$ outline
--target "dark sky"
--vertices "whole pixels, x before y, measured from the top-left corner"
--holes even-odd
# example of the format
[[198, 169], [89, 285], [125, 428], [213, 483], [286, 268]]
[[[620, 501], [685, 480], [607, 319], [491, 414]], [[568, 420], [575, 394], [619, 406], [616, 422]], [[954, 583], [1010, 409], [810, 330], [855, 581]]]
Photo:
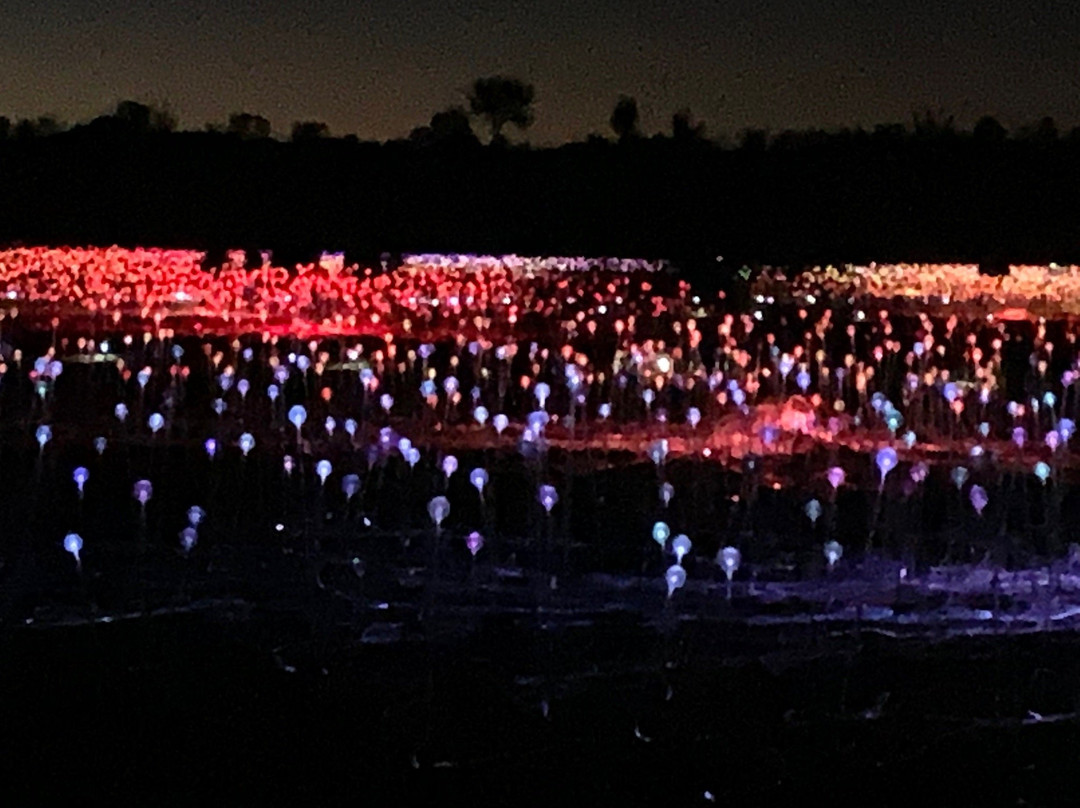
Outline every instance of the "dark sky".
[[1073, 1], [919, 0], [772, 0], [709, 2], [705, 0], [352, 0], [4, 0], [0, 5], [0, 114], [22, 117], [49, 113], [73, 124], [110, 110], [118, 100], [168, 101], [184, 128], [198, 128], [240, 109], [266, 114], [280, 133], [299, 118], [326, 120], [335, 134], [354, 132], [366, 139], [401, 137], [442, 107], [459, 102], [472, 78], [498, 73], [520, 76], [537, 87], [537, 119], [527, 138], [536, 145], [610, 132], [606, 120], [620, 92], [637, 97], [646, 133], [669, 129], [671, 112], [688, 106], [713, 134], [732, 134], [748, 126], [776, 129], [911, 121], [912, 110], [943, 109], [967, 127], [982, 113], [995, 114], [1010, 128], [1050, 114], [1062, 130], [1080, 124], [1080, 4]]

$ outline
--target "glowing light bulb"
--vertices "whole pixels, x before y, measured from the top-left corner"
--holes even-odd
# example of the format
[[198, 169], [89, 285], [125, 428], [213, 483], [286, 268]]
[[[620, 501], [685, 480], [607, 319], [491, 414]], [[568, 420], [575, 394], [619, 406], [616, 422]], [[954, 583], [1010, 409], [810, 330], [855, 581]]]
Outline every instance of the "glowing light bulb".
[[469, 476], [470, 482], [477, 490], [482, 500], [484, 490], [489, 480], [489, 476], [485, 469], [481, 468], [476, 468], [471, 471]]
[[664, 521], [657, 521], [652, 528], [652, 539], [663, 549], [666, 545], [666, 543], [671, 534], [669, 526]]
[[205, 518], [206, 514], [205, 510], [199, 506], [195, 505], [189, 508], [187, 512], [187, 516], [190, 526], [197, 528], [202, 523]]
[[356, 473], [351, 473], [344, 476], [342, 480], [342, 490], [346, 497], [347, 501], [352, 499], [359, 491], [361, 486], [360, 478]]
[[332, 465], [329, 460], [323, 459], [316, 464], [316, 473], [320, 480], [320, 485], [325, 485], [325, 482], [332, 472]]
[[717, 563], [724, 572], [729, 583], [731, 582], [735, 573], [741, 567], [741, 552], [736, 548], [732, 546], [726, 546], [719, 551], [717, 557]]
[[887, 474], [897, 466], [898, 462], [896, 451], [890, 447], [884, 447], [877, 452], [876, 457], [876, 464], [880, 473], [882, 487]]
[[73, 479], [77, 487], [80, 499], [83, 497], [85, 483], [88, 481], [89, 475], [88, 470], [84, 467], [79, 466], [73, 471]]
[[1035, 476], [1039, 479], [1041, 483], [1045, 484], [1051, 473], [1051, 469], [1049, 465], [1042, 461], [1040, 461], [1035, 464], [1034, 470]]
[[288, 413], [288, 419], [296, 428], [299, 431], [307, 419], [307, 413], [306, 408], [299, 404], [293, 406]]
[[672, 541], [672, 550], [676, 557], [677, 563], [681, 565], [684, 557], [692, 550], [692, 541], [684, 534], [678, 534]]
[[198, 535], [196, 530], [193, 526], [188, 526], [179, 531], [179, 537], [182, 550], [186, 554], [190, 553], [197, 543]]
[[556, 490], [553, 486], [545, 484], [539, 487], [538, 496], [539, 503], [544, 507], [546, 513], [550, 515], [553, 508], [558, 502], [559, 498]]
[[696, 407], [690, 407], [687, 412], [687, 421], [693, 429], [696, 429], [701, 419], [701, 411]]
[[667, 594], [668, 598], [672, 597], [675, 591], [683, 587], [686, 581], [686, 573], [684, 569], [681, 565], [677, 564], [669, 568], [665, 574], [665, 580], [667, 587]]
[[1071, 419], [1067, 418], [1063, 418], [1059, 420], [1057, 430], [1060, 435], [1063, 442], [1067, 443], [1076, 430], [1075, 422]]
[[68, 533], [63, 540], [63, 546], [66, 552], [72, 555], [76, 561], [77, 569], [81, 569], [81, 559], [80, 554], [83, 547], [83, 540], [80, 535], [73, 533]]
[[152, 498], [153, 489], [152, 485], [149, 481], [144, 479], [135, 483], [133, 489], [133, 497], [139, 502], [141, 506], [145, 506], [148, 501]]
[[457, 470], [458, 468], [458, 462], [456, 457], [452, 455], [446, 455], [442, 462], [442, 469], [448, 480]]
[[547, 400], [550, 395], [550, 388], [548, 384], [544, 382], [538, 382], [534, 389], [534, 394], [540, 408], [545, 410]]
[[543, 433], [544, 429], [550, 421], [550, 417], [546, 411], [540, 410], [531, 413], [527, 416], [526, 421], [529, 430], [538, 436]]
[[428, 502], [428, 514], [438, 529], [447, 517], [450, 511], [450, 504], [447, 498], [443, 496], [436, 496]]
[[466, 538], [466, 546], [473, 558], [484, 547], [484, 537], [479, 533], [473, 530]]
[[973, 485], [969, 493], [969, 499], [977, 514], [981, 516], [984, 509], [988, 503], [988, 497], [984, 488], [978, 485]]

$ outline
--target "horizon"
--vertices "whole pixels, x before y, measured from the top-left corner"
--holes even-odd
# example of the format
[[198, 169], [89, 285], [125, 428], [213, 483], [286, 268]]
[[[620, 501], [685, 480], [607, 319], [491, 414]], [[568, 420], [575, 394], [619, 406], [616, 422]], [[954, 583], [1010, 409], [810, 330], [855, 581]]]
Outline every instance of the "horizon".
[[[872, 135], [878, 130], [900, 127], [908, 134], [914, 134], [921, 123], [928, 121], [945, 131], [969, 136], [981, 120], [994, 120], [1003, 127], [1005, 138], [1022, 139], [1032, 134], [1043, 121], [1050, 121], [1058, 138], [1072, 137], [1080, 132], [1080, 123], [1073, 125], [1066, 124], [1049, 115], [1038, 115], [1032, 119], [1011, 123], [988, 113], [975, 115], [970, 122], [960, 121], [945, 110], [912, 110], [907, 120], [891, 120], [829, 126], [813, 125], [804, 127], [770, 128], [747, 127], [736, 131], [717, 131], [708, 129], [707, 123], [692, 116], [689, 123], [706, 125], [698, 139], [716, 147], [736, 148], [745, 133], [762, 133], [768, 140], [787, 133], [822, 133], [829, 135], [860, 132]], [[243, 114], [261, 117], [259, 112], [248, 109], [235, 109], [221, 121], [209, 121], [200, 125], [183, 121], [167, 101], [160, 105], [152, 100], [120, 99], [113, 107], [89, 118], [68, 120], [46, 113], [15, 116], [0, 110], [0, 119], [8, 122], [14, 138], [16, 125], [24, 121], [31, 123], [50, 120], [58, 126], [57, 134], [89, 126], [98, 120], [118, 117], [117, 104], [134, 102], [143, 105], [153, 112], [163, 112], [174, 116], [176, 126], [162, 131], [171, 134], [227, 134], [228, 117], [232, 114]], [[608, 131], [591, 132], [579, 138], [555, 142], [541, 143], [530, 140], [527, 133], [507, 127], [507, 146], [542, 150], [587, 143], [597, 138], [617, 145], [619, 140], [609, 125]], [[353, 139], [361, 143], [384, 145], [395, 142], [409, 142], [416, 131], [427, 128], [427, 124], [419, 124], [409, 132], [387, 139], [365, 138], [354, 132], [339, 132], [330, 127], [321, 139]], [[267, 139], [283, 143], [292, 141], [291, 127], [304, 123], [327, 123], [316, 119], [291, 119], [287, 130], [282, 130], [271, 121], [272, 129]], [[482, 117], [466, 110], [472, 131], [482, 145], [494, 145], [485, 131], [486, 124]], [[667, 127], [654, 131], [639, 131], [635, 139], [641, 141], [673, 138], [672, 128], [669, 120]], [[48, 137], [51, 133], [35, 135]]]
[[296, 120], [325, 120], [332, 134], [382, 142], [404, 138], [438, 111], [464, 102], [464, 88], [476, 77], [501, 74], [517, 77], [536, 86], [536, 123], [527, 131], [508, 130], [509, 139], [543, 148], [610, 132], [607, 120], [620, 94], [637, 98], [644, 134], [668, 131], [672, 114], [687, 107], [713, 138], [755, 128], [771, 131], [845, 128], [911, 120], [912, 114], [935, 109], [967, 129], [983, 114], [997, 118], [1009, 131], [1051, 116], [1064, 131], [1080, 124], [1080, 56], [1059, 33], [1080, 28], [1078, 10], [1043, 2], [1018, 12], [966, 1], [943, 10], [922, 10], [912, 3], [880, 10], [852, 0], [836, 0], [812, 13], [788, 1], [764, 7], [741, 3], [704, 8], [688, 0], [669, 5], [592, 0], [486, 7], [464, 2], [417, 2], [404, 14], [400, 5], [378, 2], [361, 10], [335, 0], [269, 5], [210, 4], [197, 0], [132, 8], [111, 0], [49, 0], [22, 8], [17, 2], [0, 11], [10, 41], [0, 58], [0, 106], [13, 119], [50, 115], [73, 126], [107, 113], [122, 99], [169, 105], [183, 130], [199, 129], [242, 110], [266, 116], [280, 136]]

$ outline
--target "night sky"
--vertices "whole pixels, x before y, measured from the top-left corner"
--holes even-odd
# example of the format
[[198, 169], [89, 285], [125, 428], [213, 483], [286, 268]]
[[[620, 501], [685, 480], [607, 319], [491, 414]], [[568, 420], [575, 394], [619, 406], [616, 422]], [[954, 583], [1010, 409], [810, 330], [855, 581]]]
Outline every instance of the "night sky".
[[403, 0], [6, 0], [0, 4], [0, 114], [21, 118], [49, 114], [73, 124], [110, 111], [121, 98], [168, 103], [184, 128], [199, 128], [241, 109], [266, 115], [281, 134], [297, 119], [326, 120], [334, 134], [356, 133], [363, 139], [401, 138], [440, 109], [463, 100], [463, 92], [473, 78], [500, 73], [518, 76], [536, 85], [537, 117], [527, 139], [540, 146], [584, 137], [592, 131], [609, 135], [608, 118], [619, 93], [638, 98], [644, 132], [669, 131], [671, 112], [688, 106], [711, 134], [731, 135], [748, 126], [775, 129], [911, 121], [912, 111], [943, 110], [968, 127], [982, 114], [993, 114], [1011, 128], [1050, 114], [1063, 130], [1080, 124], [1080, 10], [1075, 2], [976, 0], [875, 2], [871, 0], [706, 2], [702, 0]]

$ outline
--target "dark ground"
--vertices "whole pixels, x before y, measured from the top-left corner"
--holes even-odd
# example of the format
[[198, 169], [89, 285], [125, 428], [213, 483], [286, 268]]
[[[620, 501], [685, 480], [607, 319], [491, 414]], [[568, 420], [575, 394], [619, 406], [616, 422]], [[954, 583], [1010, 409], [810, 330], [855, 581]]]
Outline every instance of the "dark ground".
[[[503, 458], [500, 524], [519, 524], [520, 538], [494, 531], [474, 563], [461, 542], [470, 517], [465, 491], [452, 492], [455, 519], [436, 543], [429, 527], [374, 532], [338, 496], [319, 494], [317, 481], [284, 483], [275, 458], [226, 456], [210, 474], [196, 449], [112, 445], [88, 482], [80, 530], [86, 539], [81, 576], [58, 544], [78, 507], [62, 446], [50, 447], [35, 483], [36, 451], [8, 449], [4, 456], [5, 565], [0, 571], [3, 608], [0, 626], [0, 761], [14, 805], [94, 798], [122, 804], [254, 804], [272, 801], [407, 804], [464, 796], [475, 804], [550, 804], [552, 800], [636, 806], [733, 803], [828, 800], [851, 805], [1068, 804], [1079, 748], [1080, 638], [1070, 629], [1028, 634], [1011, 629], [965, 637], [963, 622], [940, 616], [949, 601], [878, 585], [870, 599], [928, 617], [926, 623], [898, 633], [856, 620], [755, 622], [754, 615], [834, 614], [863, 600], [840, 591], [843, 582], [872, 577], [872, 558], [849, 544], [851, 562], [830, 584], [817, 561], [820, 539], [797, 527], [798, 497], [766, 499], [758, 519], [759, 542], [729, 525], [712, 538], [695, 533], [698, 559], [687, 562], [693, 584], [665, 604], [660, 575], [666, 563], [646, 532], [658, 512], [652, 464], [611, 472], [609, 502], [576, 505], [626, 527], [589, 535], [569, 556], [544, 551], [544, 525], [513, 492], [514, 460]], [[717, 542], [739, 536], [746, 555], [729, 605], [711, 560]], [[831, 599], [769, 602], [750, 593], [774, 579], [837, 592]], [[180, 554], [174, 533], [195, 501], [210, 512], [191, 557]], [[139, 468], [158, 472], [144, 529], [127, 480]], [[421, 515], [427, 495], [390, 474], [387, 483]], [[855, 531], [866, 510], [851, 506], [840, 520], [841, 530]], [[711, 480], [698, 469], [697, 487], [723, 489], [729, 472]], [[685, 492], [689, 467], [669, 470]], [[1001, 614], [1028, 607], [1005, 599]], [[547, 585], [551, 569], [561, 576], [557, 591]], [[634, 577], [644, 556], [648, 578]]]
[[[7, 627], [3, 636], [3, 767], [12, 804], [55, 804], [55, 799], [106, 801], [116, 804], [257, 804], [269, 801], [398, 804], [462, 797], [475, 804], [539, 804], [555, 800], [622, 805], [698, 804], [797, 801], [860, 805], [1069, 805], [1077, 759], [1076, 682], [1080, 667], [1077, 638], [1073, 633], [943, 640], [896, 640], [865, 632], [832, 636], [749, 629], [736, 623], [687, 622], [645, 626], [633, 612], [613, 612], [586, 624], [546, 625], [537, 613], [473, 615], [469, 634], [449, 625], [445, 635], [377, 644], [343, 636], [340, 627], [313, 626], [292, 610], [257, 606], [243, 615], [222, 606], [193, 614], [66, 628]], [[288, 640], [290, 671], [277, 664], [268, 646]], [[1042, 723], [1032, 723], [1028, 710], [1043, 714]]]

